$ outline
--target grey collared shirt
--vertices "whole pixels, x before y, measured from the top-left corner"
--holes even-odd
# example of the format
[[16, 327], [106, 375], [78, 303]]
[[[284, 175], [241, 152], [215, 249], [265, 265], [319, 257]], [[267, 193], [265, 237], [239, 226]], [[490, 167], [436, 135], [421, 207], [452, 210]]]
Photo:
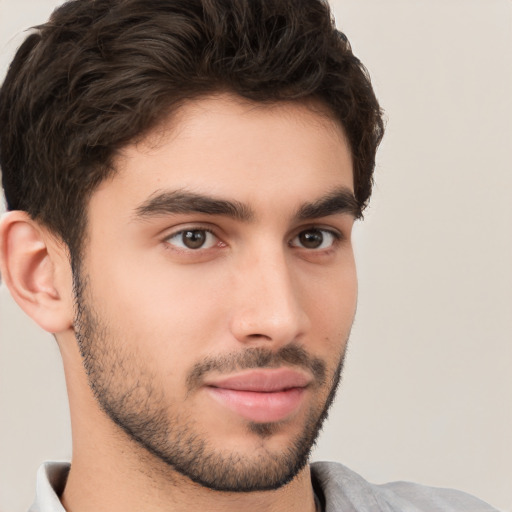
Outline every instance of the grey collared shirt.
[[[341, 464], [329, 462], [316, 462], [311, 465], [313, 487], [324, 512], [499, 512], [493, 507], [470, 495], [456, 490], [435, 488], [407, 482], [396, 482], [380, 485], [371, 484]], [[37, 477], [36, 498], [29, 512], [66, 512], [59, 499], [65, 485], [70, 466], [67, 462], [46, 462], [39, 469]]]

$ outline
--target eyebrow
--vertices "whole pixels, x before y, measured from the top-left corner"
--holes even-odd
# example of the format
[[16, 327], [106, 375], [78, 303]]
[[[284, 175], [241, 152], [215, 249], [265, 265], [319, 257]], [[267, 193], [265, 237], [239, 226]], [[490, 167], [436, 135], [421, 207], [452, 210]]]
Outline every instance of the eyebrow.
[[[200, 213], [208, 215], [217, 215], [229, 217], [239, 221], [248, 222], [254, 219], [255, 215], [253, 210], [242, 202], [217, 198], [183, 190], [165, 191], [155, 193], [135, 209], [135, 219], [140, 220], [171, 214], [181, 214]], [[325, 196], [313, 202], [302, 204], [293, 217], [299, 220], [313, 219], [342, 213], [349, 214], [358, 219], [361, 215], [361, 208], [350, 188], [341, 187], [336, 189]]]
[[302, 205], [296, 213], [296, 218], [302, 220], [319, 218], [336, 214], [347, 214], [352, 215], [356, 219], [361, 217], [362, 213], [361, 207], [350, 188], [341, 187], [334, 190], [330, 193], [316, 201]]
[[230, 217], [240, 221], [250, 221], [254, 216], [253, 211], [246, 205], [240, 202], [215, 198], [191, 192], [180, 190], [175, 191], [164, 191], [152, 196], [146, 201], [136, 208], [135, 213], [136, 218], [142, 219], [170, 214], [177, 214], [200, 213], [210, 215], [218, 215]]

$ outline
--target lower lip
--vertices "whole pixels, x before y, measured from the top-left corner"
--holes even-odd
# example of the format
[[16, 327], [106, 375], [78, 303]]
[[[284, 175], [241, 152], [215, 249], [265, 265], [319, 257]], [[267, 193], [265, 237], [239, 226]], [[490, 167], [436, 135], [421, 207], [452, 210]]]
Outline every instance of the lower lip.
[[207, 387], [208, 390], [213, 398], [225, 406], [246, 419], [250, 421], [261, 423], [277, 422], [285, 419], [294, 413], [299, 407], [302, 402], [305, 390], [304, 388], [292, 388], [287, 390], [272, 392], [259, 392], [227, 389], [225, 388]]

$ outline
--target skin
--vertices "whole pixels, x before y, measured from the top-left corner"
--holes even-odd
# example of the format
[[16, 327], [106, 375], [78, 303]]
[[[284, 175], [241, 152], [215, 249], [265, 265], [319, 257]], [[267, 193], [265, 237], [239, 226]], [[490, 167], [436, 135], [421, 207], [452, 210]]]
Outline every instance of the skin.
[[[56, 334], [63, 359], [69, 395], [73, 435], [72, 468], [61, 500], [68, 511], [203, 510], [315, 510], [308, 465], [304, 466], [292, 480], [274, 490], [238, 493], [208, 489], [179, 473], [117, 425], [103, 409], [124, 396], [123, 407], [141, 418], [157, 411], [163, 424], [179, 422], [187, 433], [205, 443], [209, 452], [222, 461], [238, 456], [234, 471], [253, 470], [287, 459], [290, 446], [324, 410], [339, 371], [356, 308], [357, 284], [351, 240], [354, 213], [346, 209], [311, 218], [296, 217], [301, 207], [324, 199], [339, 190], [353, 194], [352, 159], [342, 129], [319, 104], [281, 103], [271, 106], [256, 105], [227, 94], [193, 101], [143, 141], [124, 148], [116, 160], [116, 175], [98, 186], [89, 203], [87, 234], [80, 276], [85, 317], [75, 318], [73, 279], [64, 245], [21, 212], [11, 212], [2, 221], [2, 271], [15, 299], [44, 328]], [[292, 368], [309, 379], [294, 409], [275, 421], [252, 421], [213, 398], [207, 382], [246, 371], [232, 362], [252, 351], [276, 355], [284, 347], [301, 347], [309, 360], [323, 363], [324, 376], [316, 378], [310, 366], [276, 360], [275, 368]], [[183, 191], [242, 204], [248, 218], [188, 211], [141, 214], [144, 205], [163, 192]], [[206, 360], [220, 361], [224, 358], [230, 365], [207, 372], [191, 386], [191, 371]], [[193, 250], [185, 246], [181, 234], [185, 229], [208, 237], [205, 245]], [[324, 238], [319, 248], [304, 245], [304, 232]], [[174, 447], [177, 438], [165, 430], [160, 446]]]

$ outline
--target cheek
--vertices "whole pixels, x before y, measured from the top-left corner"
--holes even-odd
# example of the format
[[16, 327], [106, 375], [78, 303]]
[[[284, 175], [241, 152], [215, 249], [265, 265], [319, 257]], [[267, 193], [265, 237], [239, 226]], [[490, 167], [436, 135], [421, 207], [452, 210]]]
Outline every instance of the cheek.
[[355, 315], [357, 300], [357, 278], [355, 265], [352, 258], [348, 258], [343, 266], [337, 267], [326, 273], [315, 275], [313, 280], [309, 275], [302, 276], [302, 296], [310, 317], [314, 330], [322, 332], [324, 337], [339, 341], [341, 337], [344, 342], [348, 336]]
[[223, 315], [222, 311], [225, 299], [225, 294], [222, 288], [223, 277], [217, 272], [206, 272], [194, 266], [175, 267], [163, 264], [159, 266], [143, 265], [125, 258], [122, 266], [102, 259], [96, 266], [90, 265], [90, 281], [94, 297], [94, 304], [98, 314], [107, 321], [110, 328], [115, 329], [125, 343], [135, 343], [139, 346], [145, 346], [158, 358], [179, 357], [184, 358], [198, 349], [216, 332], [221, 328]]

